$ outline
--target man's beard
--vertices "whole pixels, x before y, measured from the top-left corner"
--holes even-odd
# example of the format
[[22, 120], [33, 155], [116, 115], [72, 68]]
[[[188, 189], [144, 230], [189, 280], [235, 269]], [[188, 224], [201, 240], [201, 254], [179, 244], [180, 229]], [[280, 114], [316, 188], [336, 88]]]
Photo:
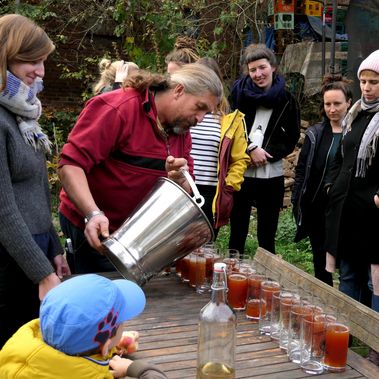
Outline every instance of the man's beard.
[[165, 130], [170, 134], [181, 135], [186, 133], [190, 128], [191, 127], [195, 126], [197, 123], [196, 119], [191, 120], [180, 118], [176, 118], [173, 122], [165, 124]]

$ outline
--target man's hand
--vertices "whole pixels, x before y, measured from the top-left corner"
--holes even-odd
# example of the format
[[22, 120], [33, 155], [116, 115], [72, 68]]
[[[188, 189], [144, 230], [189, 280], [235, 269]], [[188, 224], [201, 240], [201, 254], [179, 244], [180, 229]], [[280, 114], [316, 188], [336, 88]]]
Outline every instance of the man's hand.
[[336, 270], [336, 260], [334, 256], [327, 252], [326, 255], [326, 265], [325, 270], [330, 273], [334, 273]]
[[251, 166], [256, 167], [261, 167], [267, 164], [267, 158], [274, 158], [262, 148], [257, 148], [250, 152]]
[[57, 276], [61, 279], [65, 276], [71, 275], [71, 272], [68, 264], [65, 258], [62, 254], [60, 254], [54, 257], [54, 264], [56, 271]]
[[178, 184], [188, 192], [191, 193], [191, 188], [188, 182], [184, 176], [182, 172], [182, 170], [188, 170], [187, 160], [184, 158], [175, 158], [172, 156], [168, 156], [166, 160], [165, 168], [166, 168], [168, 179], [172, 180]]
[[379, 209], [379, 196], [377, 195], [374, 196], [374, 200], [376, 207], [378, 207]]
[[123, 61], [122, 60], [122, 65], [121, 63], [117, 69], [116, 68], [115, 81], [117, 83], [123, 83], [123, 82], [128, 75], [129, 64]]
[[99, 214], [100, 215], [93, 216], [87, 223], [85, 227], [84, 234], [90, 246], [97, 250], [98, 252], [103, 253], [103, 246], [101, 243], [99, 236], [105, 238], [109, 237], [109, 220], [105, 215]]
[[112, 374], [114, 378], [122, 378], [126, 376], [128, 368], [133, 362], [132, 360], [125, 358], [121, 358], [120, 356], [116, 355], [109, 361], [110, 373]]

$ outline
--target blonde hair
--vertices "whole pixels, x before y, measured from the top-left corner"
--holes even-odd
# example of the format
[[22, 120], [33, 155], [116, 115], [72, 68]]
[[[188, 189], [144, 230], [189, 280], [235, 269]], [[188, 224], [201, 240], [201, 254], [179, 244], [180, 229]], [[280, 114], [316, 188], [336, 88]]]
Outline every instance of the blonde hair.
[[157, 92], [175, 88], [178, 84], [182, 85], [186, 93], [197, 96], [209, 92], [217, 98], [219, 103], [222, 99], [224, 95], [222, 82], [214, 71], [206, 66], [201, 64], [194, 63], [185, 65], [170, 75], [153, 74], [149, 72], [140, 70], [135, 74], [127, 78], [124, 82], [123, 87], [131, 87], [142, 93], [148, 89], [150, 89]]
[[0, 17], [0, 69], [1, 81], [0, 90], [4, 89], [6, 85], [8, 62], [30, 62], [37, 61], [50, 54], [55, 50], [55, 46], [44, 30], [28, 18], [18, 14], [9, 14]]
[[[218, 64], [216, 60], [210, 57], [202, 57], [195, 63], [200, 64], [206, 66], [211, 69], [216, 73], [222, 83], [223, 81], [222, 74]], [[230, 106], [228, 101], [225, 95], [224, 95], [221, 100], [217, 108], [217, 109], [220, 113], [224, 115], [230, 112]]]
[[93, 86], [93, 91], [96, 95], [106, 88], [111, 88], [115, 81], [116, 72], [123, 64], [127, 63], [129, 68], [128, 75], [131, 71], [140, 69], [134, 62], [125, 62], [122, 60], [112, 62], [110, 59], [104, 58], [99, 62], [98, 68], [99, 66], [100, 77], [99, 81]]
[[174, 49], [166, 56], [165, 61], [166, 64], [173, 62], [180, 66], [191, 63], [194, 63], [200, 58], [196, 51], [196, 41], [190, 37], [184, 36], [178, 36], [174, 45]]

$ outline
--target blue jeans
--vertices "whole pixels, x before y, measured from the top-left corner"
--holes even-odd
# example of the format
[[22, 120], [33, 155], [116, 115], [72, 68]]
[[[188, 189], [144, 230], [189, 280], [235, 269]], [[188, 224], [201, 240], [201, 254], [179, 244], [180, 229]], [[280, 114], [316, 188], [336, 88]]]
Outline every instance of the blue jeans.
[[91, 247], [88, 243], [83, 231], [75, 226], [63, 215], [59, 213], [60, 224], [63, 232], [67, 238], [70, 238], [72, 242], [73, 252], [67, 252], [67, 260], [73, 274], [80, 274], [102, 272], [107, 272], [116, 271], [115, 267], [111, 263], [107, 258]]
[[340, 281], [339, 290], [345, 294], [365, 305], [371, 307], [372, 286], [370, 265], [361, 265], [356, 262], [352, 262], [341, 260], [340, 265], [339, 274], [340, 272]]

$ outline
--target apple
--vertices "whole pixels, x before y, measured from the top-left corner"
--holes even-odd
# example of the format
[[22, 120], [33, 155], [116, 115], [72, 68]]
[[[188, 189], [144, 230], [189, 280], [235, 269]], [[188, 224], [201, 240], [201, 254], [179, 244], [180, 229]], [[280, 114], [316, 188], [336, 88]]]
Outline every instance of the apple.
[[119, 350], [119, 354], [131, 354], [137, 351], [138, 349], [138, 345], [139, 333], [136, 331], [124, 331], [120, 340], [118, 344], [117, 345], [117, 349]]

